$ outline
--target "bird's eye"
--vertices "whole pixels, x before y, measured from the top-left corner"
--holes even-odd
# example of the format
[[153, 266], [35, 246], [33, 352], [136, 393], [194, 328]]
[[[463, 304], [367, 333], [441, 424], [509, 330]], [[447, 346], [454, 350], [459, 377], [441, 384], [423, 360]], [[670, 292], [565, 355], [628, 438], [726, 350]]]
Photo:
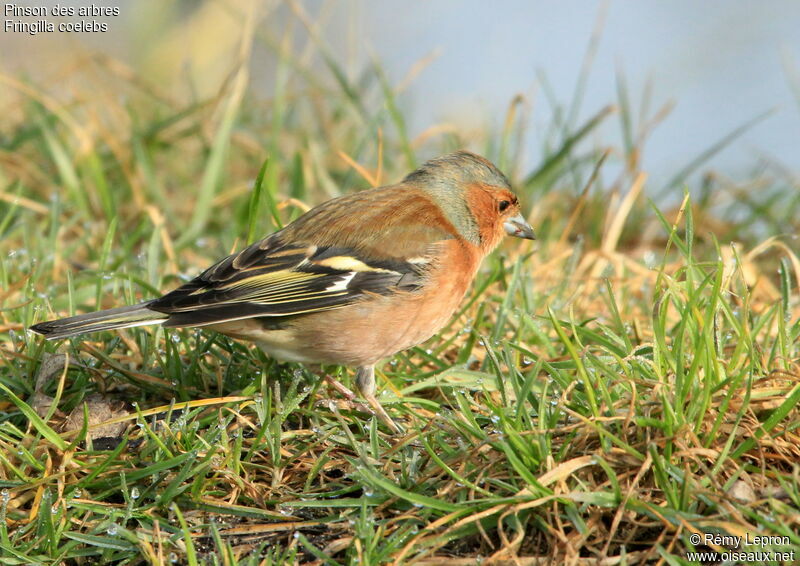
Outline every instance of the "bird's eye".
[[510, 205], [511, 207], [511, 202], [506, 200], [502, 200], [504, 201], [499, 202], [499, 210], [500, 212], [504, 212]]

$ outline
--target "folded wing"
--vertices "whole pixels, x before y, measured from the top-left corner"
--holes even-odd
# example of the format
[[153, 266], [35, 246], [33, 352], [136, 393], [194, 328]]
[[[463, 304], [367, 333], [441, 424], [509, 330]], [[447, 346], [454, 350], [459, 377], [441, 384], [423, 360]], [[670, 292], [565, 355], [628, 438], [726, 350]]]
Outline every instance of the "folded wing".
[[384, 295], [399, 292], [412, 292], [423, 286], [429, 262], [428, 257], [415, 257], [408, 260], [376, 260], [364, 257], [356, 249], [283, 242], [279, 232], [219, 262], [185, 285], [148, 304], [149, 309], [169, 315], [163, 325], [167, 327], [205, 325], [258, 316], [289, 316], [343, 307], [372, 294]]

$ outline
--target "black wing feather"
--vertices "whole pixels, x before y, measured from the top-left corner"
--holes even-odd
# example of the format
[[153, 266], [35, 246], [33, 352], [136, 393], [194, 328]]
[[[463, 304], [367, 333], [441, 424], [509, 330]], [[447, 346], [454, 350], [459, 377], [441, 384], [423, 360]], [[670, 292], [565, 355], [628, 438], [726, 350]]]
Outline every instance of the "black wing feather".
[[312, 245], [283, 243], [278, 233], [220, 261], [183, 286], [150, 303], [147, 308], [170, 315], [163, 325], [167, 327], [201, 325], [259, 316], [282, 317], [339, 308], [361, 299], [367, 294], [388, 294], [396, 292], [413, 292], [424, 284], [428, 263], [424, 261], [383, 260], [377, 261], [359, 257], [354, 250], [336, 246], [319, 247]]

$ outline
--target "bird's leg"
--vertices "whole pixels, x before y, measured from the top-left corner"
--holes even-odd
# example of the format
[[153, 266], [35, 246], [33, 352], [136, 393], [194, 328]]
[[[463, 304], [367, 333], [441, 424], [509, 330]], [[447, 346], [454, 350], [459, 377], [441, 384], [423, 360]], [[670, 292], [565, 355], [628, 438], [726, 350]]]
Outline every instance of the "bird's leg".
[[356, 397], [356, 394], [327, 373], [326, 372], [323, 376], [324, 381], [328, 383], [331, 386], [349, 401], [353, 401]]
[[374, 366], [362, 366], [357, 369], [355, 381], [356, 387], [359, 392], [371, 407], [378, 418], [386, 424], [394, 433], [398, 433], [402, 432], [398, 426], [389, 416], [375, 396], [375, 392], [376, 386], [374, 372]]
[[[356, 394], [327, 373], [324, 373], [323, 379], [347, 400], [343, 402], [348, 408], [368, 413], [374, 412], [367, 406], [355, 400], [356, 398]], [[332, 400], [328, 402], [333, 402]]]
[[375, 396], [375, 388], [374, 367], [370, 366], [359, 367], [356, 374], [356, 387], [360, 394], [368, 402], [369, 407], [356, 401], [356, 394], [331, 376], [327, 374], [323, 374], [323, 379], [346, 399], [346, 404], [352, 408], [361, 411], [374, 414], [383, 422], [395, 433], [402, 432], [396, 423], [391, 419]]

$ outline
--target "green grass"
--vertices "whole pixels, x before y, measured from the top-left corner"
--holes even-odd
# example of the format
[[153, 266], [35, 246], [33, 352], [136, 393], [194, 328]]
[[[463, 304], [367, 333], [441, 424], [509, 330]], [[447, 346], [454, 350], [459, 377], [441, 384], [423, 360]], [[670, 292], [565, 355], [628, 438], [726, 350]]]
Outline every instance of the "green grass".
[[[331, 80], [276, 41], [256, 35], [254, 42], [280, 53], [276, 92], [268, 101], [243, 88], [240, 68], [213, 99], [164, 99], [143, 76], [123, 76], [105, 60], [88, 61], [68, 79], [100, 81], [54, 104], [36, 84], [20, 90], [0, 127], [0, 495], [0, 555], [4, 564], [153, 563], [221, 564], [348, 563], [522, 563], [686, 564], [692, 533], [780, 535], [800, 557], [800, 304], [798, 300], [800, 192], [791, 176], [767, 163], [753, 178], [731, 181], [710, 173], [680, 199], [688, 175], [739, 132], [735, 131], [684, 168], [663, 190], [649, 185], [638, 164], [656, 114], [638, 120], [621, 76], [619, 100], [579, 123], [581, 97], [556, 109], [538, 163], [531, 171], [520, 165], [526, 126], [514, 100], [502, 128], [472, 140], [452, 131], [422, 140], [409, 139], [401, 100], [377, 63], [353, 82], [321, 43], [319, 61]], [[196, 330], [131, 329], [52, 344], [24, 331], [42, 319], [138, 301], [174, 287], [219, 257], [289, 222], [307, 206], [370, 184], [339, 152], [385, 182], [399, 180], [412, 164], [464, 145], [485, 154], [508, 170], [539, 238], [535, 243], [509, 241], [488, 259], [457, 317], [435, 338], [386, 362], [377, 373], [381, 400], [407, 432], [393, 436], [371, 416], [341, 405], [314, 369], [278, 363], [248, 344]], [[114, 419], [126, 425], [120, 442], [87, 441], [91, 425]], [[623, 142], [594, 146], [585, 141], [617, 118]], [[48, 380], [35, 384], [41, 365], [54, 352], [69, 354], [70, 367], [56, 362]], [[94, 392], [128, 404], [104, 416], [91, 403]], [[346, 368], [323, 368], [351, 384]]]

